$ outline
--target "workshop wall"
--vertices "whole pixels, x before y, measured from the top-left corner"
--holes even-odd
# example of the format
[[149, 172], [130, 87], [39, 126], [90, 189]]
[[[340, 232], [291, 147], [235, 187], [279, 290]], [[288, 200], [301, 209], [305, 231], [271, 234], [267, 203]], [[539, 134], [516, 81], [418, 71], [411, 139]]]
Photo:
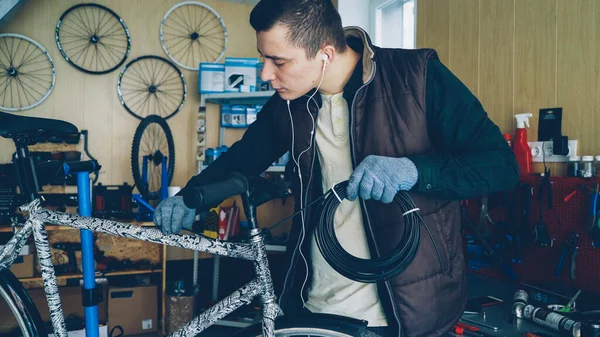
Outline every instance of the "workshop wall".
[[528, 134], [530, 140], [537, 140], [537, 119], [540, 108], [563, 107], [563, 134], [579, 141], [579, 155], [600, 155], [600, 141], [594, 133], [600, 126], [600, 84], [598, 70], [600, 66], [600, 0], [418, 0], [417, 5], [417, 46], [436, 48], [441, 59], [471, 90], [482, 102], [494, 122], [498, 124], [503, 133], [514, 133], [514, 114], [529, 112], [534, 115]]
[[[55, 28], [59, 18], [67, 9], [82, 1], [72, 0], [50, 1], [31, 0], [5, 25], [0, 28], [0, 32], [22, 34], [39, 42], [50, 54], [55, 64], [56, 72], [56, 85], [48, 98], [37, 107], [17, 114], [21, 115], [65, 119], [80, 128], [89, 130], [89, 151], [102, 165], [99, 181], [104, 184], [133, 184], [130, 160], [133, 135], [140, 121], [131, 115], [120, 104], [117, 92], [117, 79], [121, 68], [104, 75], [88, 75], [76, 69], [65, 61], [57, 47], [55, 37]], [[95, 2], [108, 7], [117, 13], [127, 24], [131, 37], [131, 50], [126, 63], [141, 55], [153, 54], [166, 57], [159, 40], [160, 23], [168, 9], [181, 1], [173, 0], [99, 0]], [[183, 186], [197, 171], [195, 140], [196, 136], [195, 129], [200, 99], [197, 87], [198, 72], [181, 68], [187, 84], [187, 97], [182, 110], [168, 120], [175, 141], [176, 163], [172, 186]], [[254, 31], [249, 29], [248, 18], [253, 6], [214, 0], [202, 0], [220, 14], [224, 21], [228, 32], [228, 42], [225, 56], [246, 57], [257, 57]], [[208, 129], [216, 131], [207, 133], [207, 146], [217, 146], [219, 113], [218, 106], [208, 105]], [[10, 162], [10, 156], [14, 151], [14, 143], [0, 138], [0, 163]]]

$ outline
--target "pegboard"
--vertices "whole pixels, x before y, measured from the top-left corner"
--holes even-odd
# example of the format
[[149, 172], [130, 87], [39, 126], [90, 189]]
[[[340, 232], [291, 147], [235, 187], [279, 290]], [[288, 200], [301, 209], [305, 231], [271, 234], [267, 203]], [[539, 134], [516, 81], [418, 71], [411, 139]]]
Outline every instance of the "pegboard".
[[[509, 262], [518, 276], [517, 282], [556, 282], [600, 294], [600, 248], [594, 248], [588, 230], [589, 224], [588, 215], [591, 203], [592, 190], [596, 183], [600, 183], [600, 178], [587, 179], [572, 177], [550, 177], [552, 188], [552, 209], [548, 209], [547, 188], [543, 191], [542, 207], [542, 220], [547, 226], [550, 235], [554, 240], [553, 247], [540, 247], [533, 242], [533, 229], [540, 219], [540, 207], [539, 196], [542, 177], [538, 176], [521, 176], [521, 182], [532, 186], [532, 192], [529, 219], [526, 231], [526, 236], [521, 241], [523, 260], [521, 264]], [[572, 231], [579, 233], [578, 250], [576, 258], [576, 266], [575, 281], [571, 281], [569, 277], [569, 256], [566, 257], [560, 275], [554, 277], [554, 271], [564, 247], [566, 237]], [[507, 211], [503, 204], [499, 202], [499, 195], [491, 195], [488, 202], [490, 219], [495, 223], [507, 220]], [[468, 209], [471, 219], [476, 225], [479, 221], [480, 215], [481, 198], [469, 200]], [[483, 267], [476, 271], [490, 276], [502, 279], [509, 279], [497, 268], [489, 268]], [[510, 192], [510, 200], [516, 200], [517, 219], [520, 224], [523, 207], [521, 194], [516, 198]], [[574, 191], [577, 191], [567, 202], [563, 199]], [[495, 224], [489, 224], [491, 230], [496, 230]]]

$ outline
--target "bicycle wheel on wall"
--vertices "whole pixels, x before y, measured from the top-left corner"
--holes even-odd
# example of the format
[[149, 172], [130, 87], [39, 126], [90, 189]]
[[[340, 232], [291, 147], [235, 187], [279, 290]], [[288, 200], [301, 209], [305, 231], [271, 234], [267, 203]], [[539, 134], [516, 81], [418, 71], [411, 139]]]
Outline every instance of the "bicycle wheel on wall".
[[125, 23], [113, 10], [98, 4], [90, 3], [88, 4], [78, 4], [70, 8], [62, 14], [56, 26], [55, 35], [57, 46], [65, 60], [79, 70], [91, 74], [105, 74], [111, 72], [121, 66], [125, 61], [130, 51], [130, 33]]
[[181, 110], [186, 98], [187, 92], [187, 86], [183, 75], [179, 69], [171, 62], [164, 58], [158, 56], [148, 55], [136, 58], [127, 64], [122, 70], [119, 76], [117, 86], [118, 95], [121, 103], [129, 113], [140, 120], [150, 115], [157, 115], [167, 119], [171, 117]]
[[0, 271], [0, 311], [2, 315], [0, 326], [0, 336], [15, 337], [19, 336], [30, 337], [47, 336], [43, 322], [39, 312], [35, 306], [27, 293], [16, 277], [8, 270]]
[[170, 59], [178, 65], [186, 69], [197, 71], [201, 62], [218, 62], [224, 55], [227, 44], [227, 32], [224, 21], [216, 11], [203, 3], [192, 1], [186, 1], [173, 6], [165, 15], [160, 24], [160, 39], [163, 49]]
[[[140, 194], [147, 195], [149, 199], [154, 200], [159, 199], [160, 195], [162, 171], [162, 161], [165, 156], [167, 159], [167, 172], [168, 180], [167, 184], [170, 184], [173, 176], [175, 160], [175, 152], [173, 139], [171, 131], [167, 123], [161, 116], [151, 115], [142, 120], [135, 132], [132, 146], [131, 161], [133, 178]], [[145, 159], [147, 162], [147, 183], [143, 178], [143, 165]]]
[[55, 68], [52, 58], [40, 44], [30, 38], [17, 34], [7, 33], [0, 35], [0, 109], [6, 111], [20, 111], [30, 109], [42, 103], [50, 94], [55, 84]]

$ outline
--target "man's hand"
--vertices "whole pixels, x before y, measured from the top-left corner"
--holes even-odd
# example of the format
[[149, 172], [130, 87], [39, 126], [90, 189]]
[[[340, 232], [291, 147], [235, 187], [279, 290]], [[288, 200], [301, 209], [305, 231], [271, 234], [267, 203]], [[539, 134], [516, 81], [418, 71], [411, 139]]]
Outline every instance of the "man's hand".
[[179, 232], [182, 228], [191, 229], [194, 222], [195, 214], [195, 210], [189, 208], [184, 204], [183, 197], [179, 196], [172, 196], [162, 201], [155, 210], [153, 219], [155, 224], [160, 227], [163, 234], [171, 234]]
[[416, 167], [412, 161], [406, 158], [398, 158], [370, 155], [365, 158], [355, 169], [349, 179], [349, 184], [347, 188], [347, 199], [354, 201], [358, 194], [364, 200], [372, 199], [387, 203], [391, 203], [399, 190], [410, 190], [416, 183], [418, 179], [418, 172]]

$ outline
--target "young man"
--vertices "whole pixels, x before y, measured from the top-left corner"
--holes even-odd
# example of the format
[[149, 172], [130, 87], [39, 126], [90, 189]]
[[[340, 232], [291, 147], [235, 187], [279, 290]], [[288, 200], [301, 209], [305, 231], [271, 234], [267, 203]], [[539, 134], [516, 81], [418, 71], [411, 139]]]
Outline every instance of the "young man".
[[[335, 217], [336, 234], [343, 247], [355, 256], [369, 258], [386, 254], [398, 244], [404, 229], [402, 210], [392, 199], [399, 190], [408, 191], [433, 236], [433, 241], [424, 230], [416, 257], [406, 270], [388, 281], [376, 284], [355, 282], [340, 275], [327, 264], [316, 245], [312, 232], [317, 214], [311, 207], [294, 220], [288, 251], [291, 261], [279, 302], [287, 316], [307, 311], [337, 314], [367, 320], [370, 328], [383, 336], [442, 336], [460, 318], [466, 301], [466, 276], [460, 229], [459, 200], [514, 188], [518, 178], [518, 170], [514, 156], [496, 125], [490, 120], [477, 98], [440, 62], [435, 51], [430, 49], [413, 50], [387, 49], [374, 46], [365, 32], [357, 27], [342, 28], [340, 17], [330, 0], [262, 0], [251, 12], [250, 23], [257, 33], [257, 49], [265, 61], [261, 78], [269, 82], [277, 92], [265, 105], [241, 139], [211, 165], [188, 182], [187, 186], [199, 185], [226, 178], [229, 172], [238, 171], [248, 176], [260, 174], [275, 160], [289, 150], [294, 168], [293, 187], [297, 210], [341, 182], [349, 179], [347, 198], [339, 205]], [[180, 195], [162, 201], [155, 213], [155, 222], [167, 233], [176, 232], [193, 223], [194, 211], [185, 206]]]

